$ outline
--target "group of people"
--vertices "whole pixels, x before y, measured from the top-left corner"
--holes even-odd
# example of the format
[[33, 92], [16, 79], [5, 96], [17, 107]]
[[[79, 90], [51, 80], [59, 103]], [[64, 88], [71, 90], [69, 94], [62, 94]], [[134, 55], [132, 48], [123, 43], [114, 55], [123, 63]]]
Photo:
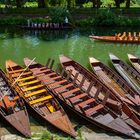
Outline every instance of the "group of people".
[[121, 33], [115, 34], [116, 41], [117, 40], [129, 40], [127, 41], [135, 40], [133, 41], [138, 40], [140, 41], [140, 31], [138, 34], [138, 38], [136, 32], [133, 32], [133, 36], [131, 32], [128, 32], [128, 34], [125, 32], [124, 31], [122, 35]]

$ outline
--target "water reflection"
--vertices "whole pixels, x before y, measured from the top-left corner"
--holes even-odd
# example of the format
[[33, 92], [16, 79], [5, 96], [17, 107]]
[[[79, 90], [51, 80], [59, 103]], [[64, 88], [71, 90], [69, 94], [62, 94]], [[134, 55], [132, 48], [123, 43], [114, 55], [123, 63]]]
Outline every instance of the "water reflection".
[[119, 28], [96, 28], [88, 29], [84, 28], [84, 29], [62, 30], [57, 30], [53, 31], [53, 30], [44, 31], [22, 30], [15, 28], [16, 29], [10, 27], [8, 28], [1, 28], [0, 31], [0, 42], [1, 52], [0, 50], [1, 61], [0, 65], [3, 69], [5, 67], [4, 63], [6, 59], [13, 59], [19, 63], [19, 64], [23, 64], [22, 58], [27, 57], [33, 58], [37, 56], [37, 60], [42, 63], [46, 63], [46, 60], [50, 57], [56, 60], [57, 64], [59, 61], [58, 57], [60, 54], [64, 54], [74, 59], [79, 62], [83, 65], [87, 67], [89, 67], [88, 57], [90, 56], [94, 56], [96, 58], [109, 65], [110, 60], [108, 55], [109, 53], [113, 53], [119, 57], [124, 60], [127, 60], [127, 53], [131, 53], [140, 56], [139, 49], [140, 45], [134, 44], [125, 44], [101, 42], [100, 41], [90, 40], [88, 36], [92, 34], [92, 33], [96, 35], [111, 35], [116, 33], [114, 32], [133, 31], [137, 31], [140, 29], [133, 29], [127, 28], [129, 29]]

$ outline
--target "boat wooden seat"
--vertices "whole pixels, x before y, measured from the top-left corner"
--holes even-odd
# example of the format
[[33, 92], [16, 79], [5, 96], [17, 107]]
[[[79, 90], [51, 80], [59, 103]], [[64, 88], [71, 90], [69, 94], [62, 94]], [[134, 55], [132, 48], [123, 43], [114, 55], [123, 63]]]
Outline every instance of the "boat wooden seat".
[[76, 89], [73, 89], [69, 91], [61, 93], [62, 96], [65, 97], [69, 96], [69, 95], [74, 93], [78, 91], [80, 91], [80, 89], [78, 88], [74, 88]]
[[16, 103], [17, 102], [12, 101], [11, 102], [7, 96], [4, 96], [3, 99], [4, 106], [7, 108], [12, 107], [14, 107]]
[[24, 71], [24, 69], [18, 69], [20, 70], [15, 70], [9, 71], [9, 74], [18, 73], [20, 73]]
[[29, 102], [30, 106], [31, 105], [41, 102], [54, 98], [50, 95], [43, 97], [30, 101]]
[[19, 98], [19, 96], [15, 96], [12, 101], [17, 101]]
[[39, 68], [41, 70], [48, 69], [50, 68], [48, 68], [44, 66], [43, 66]]
[[47, 69], [45, 68], [47, 67], [42, 67], [40, 68], [31, 68], [32, 71], [41, 70]]
[[[16, 74], [12, 74], [12, 78], [15, 78], [21, 75], [21, 74], [22, 73], [14, 73]], [[23, 76], [25, 76], [31, 74], [33, 73], [30, 71], [28, 72], [24, 72], [22, 75]]]
[[50, 71], [50, 69], [41, 70], [41, 71], [37, 69], [36, 73], [34, 70], [34, 73], [39, 75], [40, 74], [45, 73]]
[[34, 76], [28, 76], [30, 77], [21, 78], [17, 80], [18, 82], [28, 80], [35, 78]]
[[76, 103], [74, 102], [82, 98], [87, 96], [87, 93], [82, 93], [78, 95], [68, 99], [71, 101], [69, 102]]
[[79, 106], [83, 108], [85, 106], [89, 104], [94, 102], [96, 100], [94, 98], [90, 98], [86, 100], [75, 105], [75, 109], [76, 107], [78, 110]]
[[48, 109], [51, 113], [55, 112], [55, 108], [50, 104], [52, 103], [47, 103], [46, 105]]
[[24, 95], [24, 97], [28, 98], [28, 97], [40, 94], [46, 92], [46, 89], [40, 89], [42, 90], [38, 90]]
[[32, 90], [43, 87], [43, 85], [37, 85], [35, 86], [28, 87], [24, 89], [23, 88], [23, 92], [29, 91]]
[[49, 84], [48, 86], [53, 87], [57, 85], [59, 85], [68, 81], [64, 79], [63, 80]]
[[24, 82], [18, 85], [21, 86], [19, 87], [28, 85], [40, 82], [38, 80], [34, 80], [29, 82]]
[[57, 76], [55, 77], [44, 79], [42, 80], [45, 82], [53, 81], [58, 79], [63, 78], [61, 76]]
[[50, 76], [56, 75], [56, 72], [52, 72], [48, 74], [46, 74], [44, 75], [49, 77]]
[[86, 110], [87, 111], [84, 111], [86, 115], [90, 116], [96, 112], [97, 111], [103, 108], [104, 106], [101, 104], [99, 104], [95, 106]]
[[59, 92], [65, 89], [73, 86], [73, 85], [74, 84], [70, 83], [66, 85], [64, 85], [62, 86], [54, 89], [55, 92]]

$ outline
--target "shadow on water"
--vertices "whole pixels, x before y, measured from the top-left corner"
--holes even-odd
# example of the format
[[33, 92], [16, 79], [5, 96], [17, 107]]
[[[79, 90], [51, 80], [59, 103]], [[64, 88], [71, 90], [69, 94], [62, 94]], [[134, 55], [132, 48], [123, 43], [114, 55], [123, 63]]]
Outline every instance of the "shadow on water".
[[[16, 27], [10, 26], [2, 26], [0, 29], [0, 34], [1, 32], [0, 38], [8, 38], [21, 37], [27, 35], [39, 37], [41, 39], [49, 41], [54, 41], [56, 39], [65, 39], [72, 36], [76, 34], [77, 35], [81, 35], [88, 36], [92, 34], [97, 35], [114, 35], [116, 33], [121, 32], [119, 33], [126, 32], [135, 32], [139, 31], [140, 28], [124, 27], [102, 27], [84, 28], [77, 28], [66, 30], [27, 30], [21, 29], [15, 26]], [[3, 37], [2, 35], [3, 33]]]

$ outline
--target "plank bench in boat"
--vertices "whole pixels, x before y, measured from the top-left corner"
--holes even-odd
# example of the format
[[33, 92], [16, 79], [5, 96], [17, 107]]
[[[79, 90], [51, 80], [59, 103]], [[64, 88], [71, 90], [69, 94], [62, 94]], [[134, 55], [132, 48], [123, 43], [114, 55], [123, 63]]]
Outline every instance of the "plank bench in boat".
[[33, 104], [34, 104], [44, 101], [51, 99], [53, 98], [51, 97], [53, 96], [50, 95], [37, 99], [31, 101], [28, 103], [32, 105]]
[[99, 104], [97, 105], [92, 108], [90, 108], [87, 110], [85, 112], [86, 115], [90, 116], [97, 111], [100, 111], [98, 110], [103, 109], [104, 106], [101, 104]]
[[24, 82], [18, 85], [21, 86], [19, 87], [24, 86], [37, 83], [40, 81], [37, 80], [33, 80], [28, 82]]
[[[54, 80], [53, 84], [56, 83], [58, 84], [54, 84], [60, 86], [56, 88], [51, 88], [49, 82], [44, 82], [44, 80], [42, 80], [42, 83], [47, 86], [48, 89], [64, 103], [68, 107], [79, 115], [88, 120], [92, 123], [97, 125], [105, 129], [113, 130], [113, 131], [121, 133], [131, 137], [136, 137], [136, 135], [134, 136], [130, 135], [129, 131], [133, 131], [133, 129], [128, 126], [125, 122], [125, 121], [118, 117], [120, 115], [116, 115], [117, 112], [115, 113], [108, 108], [107, 109], [106, 103], [109, 96], [108, 91], [107, 89], [105, 93], [107, 94], [103, 99], [102, 101], [97, 100], [100, 93], [103, 89], [101, 88], [97, 90], [95, 94], [95, 98], [93, 98], [88, 92], [84, 92], [80, 87], [80, 91], [74, 92], [73, 92], [70, 91], [77, 88], [77, 84], [74, 83], [76, 82], [71, 82], [68, 77], [65, 79], [62, 74], [64, 72], [62, 71], [61, 75], [51, 70], [51, 71], [55, 73], [55, 76], [61, 76], [61, 79]], [[34, 64], [30, 65], [29, 68], [34, 74], [38, 79], [39, 75], [34, 73], [35, 72], [31, 70], [35, 68], [40, 68], [44, 67], [44, 66], [38, 63], [34, 62]], [[24, 58], [25, 65], [28, 65], [31, 61], [30, 59], [26, 58], [25, 60]], [[135, 124], [137, 125], [135, 126], [139, 126], [132, 120], [130, 119], [129, 118], [130, 122], [126, 122], [130, 125]], [[111, 118], [112, 119], [105, 122], [99, 121], [102, 120], [106, 120], [107, 115], [108, 116], [110, 116], [109, 119]], [[63, 96], [63, 92], [66, 95], [71, 93], [73, 95], [68, 97]], [[80, 104], [81, 102], [81, 107], [78, 109], [76, 105]], [[60, 82], [63, 80], [68, 80], [64, 82], [66, 83], [65, 84]], [[44, 73], [44, 77], [48, 77], [48, 75]], [[44, 79], [43, 77], [43, 73], [42, 75], [42, 79]], [[93, 100], [91, 102], [91, 98], [95, 100]], [[119, 122], [117, 125], [116, 122], [119, 121]], [[132, 124], [131, 123], [131, 121], [133, 122]], [[45, 67], [48, 68], [48, 67], [49, 66]], [[50, 76], [49, 76], [50, 78], [52, 77]], [[73, 80], [76, 81], [76, 80], [77, 79]], [[81, 82], [80, 85], [82, 85]], [[97, 115], [92, 115], [95, 114]], [[103, 119], [98, 119], [101, 118]]]
[[95, 99], [93, 98], [89, 98], [89, 99], [79, 103], [75, 105], [75, 108], [83, 107], [81, 108], [85, 107], [85, 106], [95, 102]]
[[81, 97], [82, 98], [87, 96], [87, 93], [82, 93], [73, 97], [69, 98], [70, 102], [74, 103], [79, 100], [81, 101]]
[[55, 77], [43, 79], [44, 82], [47, 82], [57, 80], [61, 78], [61, 76], [57, 76]]
[[40, 70], [35, 71], [35, 74], [40, 74], [45, 73], [50, 71], [50, 69], [47, 69], [43, 70], [40, 71]]
[[62, 96], [65, 97], [66, 97], [72, 94], [73, 93], [80, 91], [80, 89], [78, 88], [74, 88], [76, 89], [72, 89], [72, 90], [61, 93]]
[[35, 86], [29, 87], [23, 89], [23, 93], [24, 92], [37, 89], [40, 88], [44, 87], [42, 86], [44, 85], [39, 85]]
[[40, 94], [46, 92], [46, 90], [44, 89], [39, 89], [41, 90], [34, 91], [30, 93], [24, 95], [27, 99], [28, 97]]
[[60, 81], [49, 84], [48, 86], [52, 87], [56, 86], [60, 84], [62, 84], [68, 81], [64, 79], [65, 80], [60, 80]]
[[30, 77], [20, 78], [17, 80], [18, 82], [23, 81], [34, 79], [34, 76], [28, 76]]
[[[76, 134], [68, 117], [61, 106], [48, 91], [40, 81], [34, 76], [33, 75], [31, 71], [27, 71], [22, 73], [23, 68], [18, 65], [12, 61], [12, 63], [10, 59], [9, 61], [6, 61], [6, 69], [9, 76], [10, 77], [12, 77], [11, 81], [13, 82], [20, 76], [16, 83], [16, 87], [15, 87], [19, 92], [20, 90], [20, 94], [27, 103], [32, 110], [36, 113], [43, 119], [46, 121], [47, 121], [59, 129], [75, 138]], [[12, 68], [14, 65], [14, 71], [13, 68]], [[16, 68], [17, 65], [17, 70]], [[14, 73], [17, 72], [19, 73]]]
[[56, 92], [60, 92], [64, 90], [65, 89], [72, 87], [73, 85], [74, 84], [70, 83], [69, 84], [58, 87], [54, 89], [52, 89]]
[[[12, 78], [14, 78], [20, 76], [21, 73], [14, 73], [13, 75], [12, 73]], [[25, 72], [21, 75], [23, 76], [26, 76], [32, 74], [32, 72], [28, 71], [30, 72]]]

